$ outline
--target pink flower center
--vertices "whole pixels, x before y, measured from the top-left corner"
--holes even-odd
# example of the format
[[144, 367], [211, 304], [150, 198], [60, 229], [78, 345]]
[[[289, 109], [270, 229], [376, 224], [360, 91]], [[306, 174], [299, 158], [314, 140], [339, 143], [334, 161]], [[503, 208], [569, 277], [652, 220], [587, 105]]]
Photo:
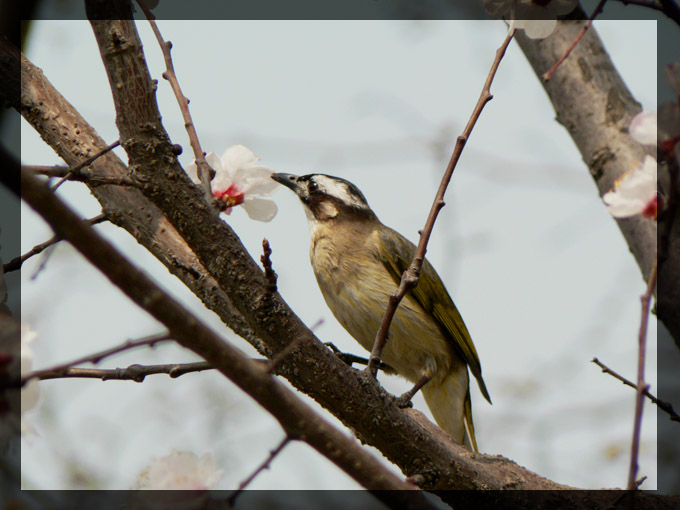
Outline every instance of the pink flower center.
[[245, 196], [244, 192], [239, 189], [236, 185], [232, 184], [224, 190], [213, 190], [213, 194], [215, 198], [219, 201], [223, 203], [228, 207], [230, 207], [242, 204], [244, 202]]
[[641, 214], [645, 217], [653, 219], [657, 219], [658, 207], [658, 199], [656, 195], [654, 198], [647, 203]]

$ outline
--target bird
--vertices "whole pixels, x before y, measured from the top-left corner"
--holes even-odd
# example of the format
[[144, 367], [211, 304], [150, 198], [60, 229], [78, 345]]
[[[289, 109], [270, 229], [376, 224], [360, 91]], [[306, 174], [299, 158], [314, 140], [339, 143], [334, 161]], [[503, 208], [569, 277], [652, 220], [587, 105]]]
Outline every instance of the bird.
[[[322, 174], [296, 175], [284, 173], [272, 173], [271, 178], [294, 192], [301, 201], [308, 220], [311, 235], [310, 260], [319, 288], [334, 317], [359, 344], [370, 352], [390, 297], [397, 289], [404, 271], [408, 269], [415, 255], [416, 246], [403, 236], [380, 221], [357, 186], [343, 178]], [[387, 342], [380, 360], [397, 374], [414, 383], [414, 387], [399, 398], [409, 401], [419, 388], [437, 424], [458, 442], [477, 452], [478, 448], [473, 423], [468, 368], [477, 381], [483, 396], [492, 403], [483, 378], [479, 357], [463, 319], [433, 266], [425, 258], [417, 287], [404, 296], [391, 323]]]

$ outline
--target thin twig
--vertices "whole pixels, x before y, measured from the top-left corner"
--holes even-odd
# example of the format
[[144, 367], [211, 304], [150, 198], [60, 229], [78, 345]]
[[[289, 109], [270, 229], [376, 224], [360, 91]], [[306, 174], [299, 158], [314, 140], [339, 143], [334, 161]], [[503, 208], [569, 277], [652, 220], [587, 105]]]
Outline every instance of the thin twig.
[[26, 171], [32, 172], [38, 175], [43, 175], [50, 178], [59, 177], [63, 177], [67, 175], [69, 171], [69, 167], [61, 165], [45, 166], [47, 165], [22, 165], [21, 168]]
[[618, 0], [618, 2], [622, 3], [624, 6], [633, 5], [658, 11], [663, 13], [663, 8], [658, 0]]
[[286, 436], [275, 449], [270, 451], [268, 458], [249, 476], [245, 480], [240, 483], [238, 488], [231, 494], [227, 500], [229, 504], [228, 508], [233, 508], [236, 499], [259, 474], [266, 469], [269, 469], [271, 463], [289, 443], [293, 438]]
[[639, 444], [644, 398], [647, 387], [644, 378], [645, 359], [647, 328], [651, 298], [656, 287], [657, 275], [657, 259], [655, 258], [649, 275], [647, 291], [641, 298], [642, 317], [639, 332], [639, 342], [638, 363], [637, 386], [634, 426], [631, 450], [631, 456], [627, 489], [634, 490], [637, 488], [636, 479], [638, 468], [638, 462]]
[[263, 255], [261, 256], [261, 260], [264, 270], [266, 279], [268, 283], [267, 290], [268, 293], [273, 293], [277, 291], [277, 280], [278, 276], [273, 269], [271, 258], [272, 251], [268, 240], [266, 238], [262, 240], [263, 251]]
[[123, 380], [128, 381], [143, 382], [147, 375], [166, 374], [172, 378], [176, 378], [189, 373], [197, 372], [214, 369], [212, 365], [205, 361], [200, 362], [151, 365], [132, 364], [125, 368], [107, 369], [100, 369], [73, 367], [50, 372], [43, 372], [39, 377], [40, 380], [69, 378], [86, 378], [99, 379], [103, 381], [114, 380]]
[[486, 103], [492, 99], [490, 87], [503, 56], [515, 32], [512, 28], [497, 52], [490, 71], [484, 84], [482, 91], [465, 128], [462, 134], [458, 137], [451, 157], [439, 187], [424, 228], [420, 233], [420, 240], [412, 263], [407, 271], [403, 275], [399, 286], [395, 294], [391, 295], [383, 318], [374, 343], [366, 370], [375, 378], [377, 374], [377, 365], [388, 338], [390, 325], [399, 304], [407, 292], [417, 286], [428, 243], [436, 218], [444, 204], [444, 195], [462, 151]]
[[[16, 258], [3, 265], [3, 269], [5, 273], [17, 270], [19, 270], [24, 262], [31, 257], [40, 253], [51, 246], [62, 240], [60, 237], [55, 235], [49, 240], [35, 246], [27, 253]], [[95, 225], [107, 220], [106, 214], [101, 214], [85, 221], [91, 225]]]
[[627, 6], [629, 4], [654, 10], [662, 13], [677, 24], [680, 25], [680, 7], [677, 2], [670, 0], [617, 0]]
[[56, 248], [56, 244], [47, 247], [40, 258], [40, 262], [37, 268], [30, 278], [31, 281], [35, 281], [39, 275], [46, 267], [48, 261], [54, 252]]
[[543, 76], [544, 81], [549, 81], [558, 68], [566, 59], [590, 27], [593, 21], [602, 11], [607, 0], [600, 0], [600, 2], [594, 10], [590, 17], [586, 22], [565, 52], [551, 68]]
[[85, 160], [74, 167], [70, 168], [65, 176], [51, 188], [54, 192], [67, 180], [69, 180], [69, 176], [75, 175], [83, 168], [91, 164], [97, 159], [110, 151], [120, 145], [120, 141], [117, 140], [105, 148]]
[[34, 371], [21, 378], [21, 385], [23, 386], [32, 379], [41, 378], [45, 374], [58, 373], [79, 364], [88, 363], [97, 364], [106, 358], [115, 354], [141, 346], [153, 346], [157, 343], [173, 339], [169, 333], [161, 333], [134, 340], [129, 340], [117, 346], [103, 351], [79, 358], [70, 362], [57, 365], [44, 369]]
[[194, 153], [198, 176], [207, 201], [219, 211], [220, 207], [212, 194], [211, 183], [213, 171], [206, 161], [205, 154], [201, 147], [195, 127], [188, 107], [189, 99], [183, 94], [175, 72], [171, 54], [172, 43], [164, 40], [157, 26], [154, 15], [148, 8], [143, 0], [136, 0], [140, 6], [149, 22], [161, 49], [166, 66], [166, 70], [162, 75], [169, 83], [175, 95], [181, 111], [192, 149]]
[[[210, 363], [202, 361], [197, 362], [151, 365], [132, 364], [125, 368], [107, 369], [98, 369], [75, 367], [68, 368], [52, 372], [41, 373], [39, 380], [73, 378], [100, 379], [103, 381], [112, 380], [131, 380], [137, 382], [142, 382], [147, 375], [166, 374], [172, 378], [176, 378], [189, 373], [216, 369]], [[272, 361], [265, 358], [249, 358], [254, 362], [267, 367]]]
[[[671, 420], [680, 422], [680, 417], [673, 407], [670, 403], [659, 399], [652, 394], [648, 390], [644, 390], [644, 395], [649, 398], [652, 403], [656, 405], [670, 416]], [[619, 374], [607, 366], [596, 357], [590, 360], [602, 369], [602, 372], [608, 374], [622, 382], [624, 384], [632, 388], [637, 389], [637, 386], [632, 382]]]

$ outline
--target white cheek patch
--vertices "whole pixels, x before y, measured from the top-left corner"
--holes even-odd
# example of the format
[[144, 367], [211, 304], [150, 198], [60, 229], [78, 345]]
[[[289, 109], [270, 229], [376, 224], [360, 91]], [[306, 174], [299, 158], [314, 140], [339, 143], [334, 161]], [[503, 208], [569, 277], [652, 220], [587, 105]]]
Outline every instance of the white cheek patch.
[[329, 218], [333, 218], [338, 215], [338, 211], [334, 204], [330, 202], [323, 202], [320, 207], [321, 213], [324, 217]]
[[323, 175], [315, 175], [314, 180], [325, 193], [335, 197], [344, 203], [353, 206], [361, 208], [366, 208], [366, 205], [359, 199], [349, 192], [345, 183], [336, 180]]

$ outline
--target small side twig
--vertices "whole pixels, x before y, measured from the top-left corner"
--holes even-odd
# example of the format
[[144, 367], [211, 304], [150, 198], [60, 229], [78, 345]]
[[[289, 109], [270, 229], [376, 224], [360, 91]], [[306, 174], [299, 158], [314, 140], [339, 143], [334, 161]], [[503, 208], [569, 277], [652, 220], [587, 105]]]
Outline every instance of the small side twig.
[[599, 4], [596, 7], [590, 17], [564, 53], [558, 60], [543, 76], [544, 81], [549, 81], [558, 68], [566, 59], [590, 27], [593, 21], [602, 11], [607, 0], [600, 0]]
[[377, 333], [366, 370], [375, 378], [377, 374], [377, 366], [388, 338], [389, 328], [399, 304], [408, 291], [417, 286], [429, 239], [437, 216], [445, 204], [443, 199], [454, 170], [466, 143], [484, 107], [493, 97], [490, 92], [490, 88], [498, 68], [508, 46], [514, 36], [515, 30], [511, 28], [502, 44], [498, 49], [479, 98], [463, 132], [457, 139], [453, 152], [439, 187], [424, 227], [420, 234], [420, 240], [413, 261], [408, 270], [404, 272], [397, 291], [390, 298], [384, 315]]
[[109, 349], [79, 358], [70, 362], [57, 365], [44, 369], [34, 371], [21, 378], [21, 385], [23, 386], [32, 379], [40, 379], [44, 374], [57, 373], [83, 363], [88, 363], [97, 364], [106, 358], [115, 354], [128, 350], [142, 346], [146, 346], [153, 347], [156, 343], [171, 340], [170, 333], [164, 333], [152, 335], [136, 340], [129, 340], [119, 345]]
[[638, 457], [641, 426], [644, 398], [647, 387], [644, 378], [647, 327], [651, 298], [656, 287], [657, 275], [657, 259], [655, 258], [649, 275], [647, 291], [641, 298], [642, 317], [639, 330], [638, 347], [638, 365], [636, 402], [634, 426], [631, 449], [631, 456], [627, 488], [634, 491], [637, 487], [636, 482], [638, 467]]
[[667, 17], [672, 20], [677, 24], [680, 25], [680, 7], [676, 1], [672, 0], [617, 0], [626, 6], [629, 4], [646, 8], [657, 11], [664, 14]]
[[173, 364], [145, 365], [133, 364], [124, 368], [108, 369], [99, 369], [72, 367], [50, 372], [43, 372], [39, 377], [40, 380], [71, 378], [82, 378], [99, 379], [103, 381], [116, 380], [126, 381], [143, 382], [147, 375], [166, 374], [172, 378], [176, 378], [186, 374], [191, 373], [214, 369], [214, 367], [204, 360], [200, 362]]
[[116, 141], [87, 159], [75, 166], [70, 168], [69, 169], [64, 177], [59, 181], [52, 187], [52, 191], [56, 191], [65, 181], [70, 179], [70, 177], [75, 175], [83, 168], [93, 163], [97, 159], [120, 145], [120, 141], [116, 139]]
[[292, 437], [287, 435], [275, 449], [271, 450], [268, 457], [253, 473], [240, 483], [238, 488], [231, 494], [227, 500], [229, 505], [228, 508], [232, 508], [237, 498], [260, 473], [266, 469], [269, 469], [271, 463], [293, 439]]
[[62, 180], [76, 181], [87, 183], [94, 185], [102, 185], [107, 184], [111, 185], [126, 186], [138, 188], [142, 187], [140, 183], [126, 176], [109, 176], [94, 174], [90, 173], [86, 174], [81, 171], [75, 171], [63, 166], [42, 166], [30, 165], [28, 166], [22, 166], [22, 169], [39, 175], [43, 175], [49, 177], [62, 177]]
[[40, 258], [40, 262], [37, 268], [31, 276], [30, 279], [31, 281], [35, 281], [39, 275], [46, 267], [48, 261], [54, 252], [56, 247], [56, 243], [52, 245], [47, 247]]
[[46, 166], [44, 165], [22, 165], [20, 169], [27, 171], [32, 172], [38, 175], [41, 175], [52, 178], [61, 177], [65, 177], [69, 171], [69, 167], [61, 165]]
[[[24, 262], [33, 256], [43, 252], [44, 250], [62, 240], [60, 237], [55, 235], [50, 239], [33, 247], [32, 249], [23, 255], [15, 258], [2, 266], [5, 273], [17, 270], [19, 270]], [[108, 219], [104, 213], [87, 220], [86, 221], [91, 225], [102, 223]]]
[[273, 269], [271, 258], [272, 251], [268, 240], [265, 238], [262, 242], [263, 250], [263, 254], [261, 257], [261, 262], [263, 266], [265, 274], [268, 284], [266, 291], [271, 294], [277, 291], [277, 282], [278, 276]]
[[221, 206], [217, 202], [212, 194], [211, 183], [214, 173], [206, 161], [205, 154], [200, 144], [197, 133], [188, 107], [189, 99], [183, 94], [175, 72], [171, 54], [172, 43], [164, 40], [156, 23], [154, 14], [148, 8], [143, 0], [136, 0], [148, 20], [161, 49], [166, 66], [166, 70], [162, 75], [164, 79], [168, 81], [176, 98], [181, 111], [192, 149], [194, 153], [198, 176], [207, 202], [213, 206], [217, 211], [221, 211]]
[[[643, 394], [654, 404], [669, 415], [671, 420], [674, 421], [680, 422], [680, 417], [671, 404], [663, 400], [657, 398], [646, 389]], [[624, 384], [632, 388], [637, 389], [637, 386], [632, 382], [619, 374], [604, 364], [596, 357], [591, 360], [591, 361], [602, 369], [602, 372], [610, 375], [620, 381]]]

